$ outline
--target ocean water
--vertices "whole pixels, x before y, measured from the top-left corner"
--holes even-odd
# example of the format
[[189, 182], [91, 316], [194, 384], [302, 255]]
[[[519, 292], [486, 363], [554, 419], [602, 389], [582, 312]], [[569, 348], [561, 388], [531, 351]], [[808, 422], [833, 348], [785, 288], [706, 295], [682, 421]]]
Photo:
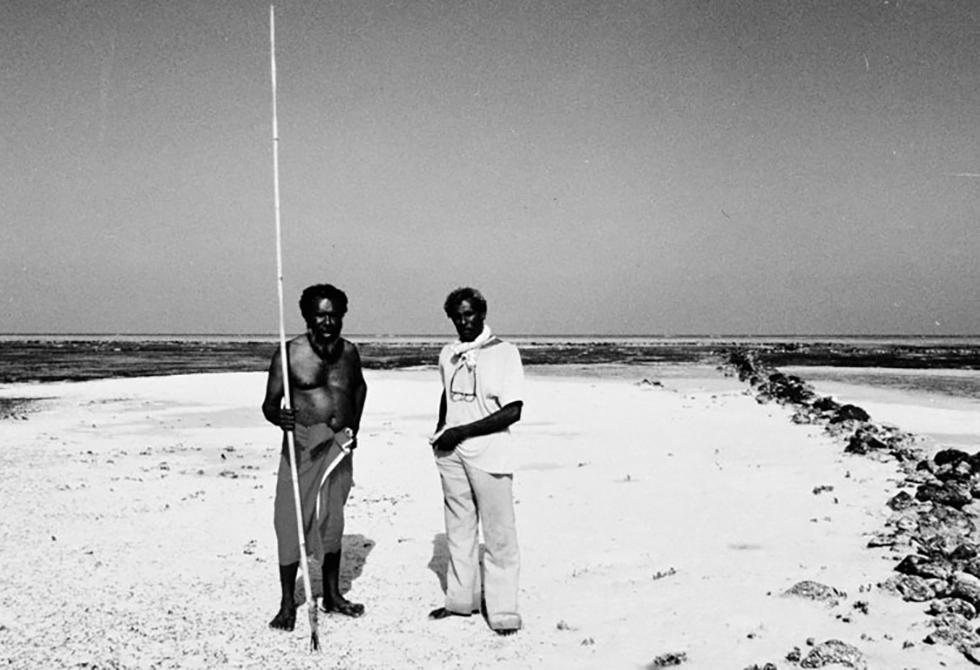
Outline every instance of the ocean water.
[[848, 403], [863, 407], [875, 422], [897, 426], [918, 436], [921, 440], [919, 446], [929, 453], [948, 448], [955, 448], [972, 453], [980, 451], [980, 371], [972, 370], [803, 367], [789, 367], [782, 370], [805, 378], [818, 394], [830, 396], [841, 403]]
[[[980, 398], [980, 337], [826, 336], [702, 336], [504, 335], [520, 348], [526, 367], [546, 373], [552, 370], [576, 371], [585, 376], [622, 376], [639, 367], [644, 376], [654, 376], [659, 367], [666, 374], [675, 374], [678, 366], [695, 365], [702, 369], [715, 369], [733, 349], [752, 348], [767, 363], [811, 381], [840, 382], [873, 388], [899, 389], [974, 399]], [[207, 372], [266, 371], [277, 344], [276, 335], [68, 335], [0, 335], [0, 384]], [[347, 335], [358, 345], [366, 369], [387, 369], [436, 365], [439, 349], [449, 338], [445, 335]]]
[[923, 393], [967, 398], [980, 401], [980, 370], [972, 369], [937, 369], [861, 367], [805, 366], [782, 367], [784, 373], [797, 375], [812, 383], [820, 383], [827, 382], [891, 390]]

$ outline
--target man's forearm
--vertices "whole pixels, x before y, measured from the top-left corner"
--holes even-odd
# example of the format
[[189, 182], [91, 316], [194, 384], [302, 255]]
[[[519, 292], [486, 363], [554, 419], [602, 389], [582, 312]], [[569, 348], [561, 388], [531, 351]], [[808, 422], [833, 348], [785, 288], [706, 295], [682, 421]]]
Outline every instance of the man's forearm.
[[488, 416], [473, 422], [456, 427], [465, 439], [500, 432], [520, 420], [523, 404], [520, 400], [505, 406]]
[[354, 397], [354, 425], [350, 426], [355, 433], [355, 434], [359, 431], [360, 423], [366, 399], [367, 388], [366, 384], [362, 383], [355, 392]]
[[262, 412], [265, 419], [270, 423], [276, 426], [279, 426], [279, 407], [273, 406], [263, 403], [262, 408]]
[[438, 432], [444, 428], [447, 408], [446, 396], [444, 392], [440, 397], [440, 402], [437, 421], [436, 432]]

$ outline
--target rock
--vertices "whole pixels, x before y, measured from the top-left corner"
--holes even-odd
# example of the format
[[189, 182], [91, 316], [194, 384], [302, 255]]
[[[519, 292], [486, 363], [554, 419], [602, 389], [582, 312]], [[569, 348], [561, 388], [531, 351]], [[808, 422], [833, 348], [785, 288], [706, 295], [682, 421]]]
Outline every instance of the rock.
[[939, 467], [948, 464], [955, 465], [962, 462], [968, 462], [969, 464], [970, 455], [960, 450], [951, 448], [940, 450], [934, 455], [933, 460]]
[[921, 458], [921, 451], [914, 445], [915, 437], [910, 434], [899, 440], [890, 448], [892, 456], [898, 460], [905, 467]]
[[970, 462], [966, 461], [958, 464], [953, 468], [953, 474], [958, 478], [962, 480], [969, 480], [974, 473], [973, 465]]
[[894, 515], [886, 522], [886, 526], [894, 526], [898, 531], [909, 532], [918, 531], [920, 527], [922, 518], [919, 510], [911, 508]]
[[936, 467], [934, 475], [941, 481], [955, 481], [961, 483], [964, 487], [968, 487], [971, 477], [973, 473], [971, 464], [968, 462], [961, 462], [955, 464], [951, 463]]
[[831, 639], [819, 644], [813, 648], [800, 664], [804, 668], [819, 668], [829, 665], [836, 664], [858, 670], [867, 670], [867, 663], [862, 653], [855, 647], [839, 640]]
[[907, 509], [915, 505], [915, 500], [907, 491], [901, 491], [891, 498], [887, 503], [888, 507], [894, 510], [899, 511]]
[[648, 669], [656, 668], [677, 666], [687, 661], [687, 656], [686, 652], [670, 652], [659, 655], [650, 662], [647, 666]]
[[917, 516], [916, 528], [913, 532], [913, 538], [932, 553], [937, 553], [948, 556], [960, 545], [966, 543], [972, 543], [976, 529], [975, 524], [968, 514], [958, 508], [934, 504], [931, 508], [920, 512]]
[[980, 606], [980, 578], [968, 573], [961, 571], [953, 573], [950, 583], [949, 595], [967, 601], [975, 607]]
[[954, 613], [948, 613], [935, 617], [930, 624], [935, 629], [922, 640], [928, 644], [936, 644], [941, 643], [956, 647], [972, 647], [980, 645], [980, 637], [974, 631], [970, 623], [966, 618]]
[[911, 545], [911, 537], [909, 533], [905, 531], [898, 531], [890, 533], [886, 532], [881, 532], [874, 534], [867, 544], [868, 548], [883, 547], [907, 547]]
[[946, 595], [946, 584], [940, 580], [932, 580], [913, 575], [900, 574], [891, 576], [884, 582], [879, 584], [880, 589], [901, 596], [904, 600], [912, 602], [925, 602]]
[[852, 436], [860, 426], [860, 423], [851, 421], [835, 422], [829, 421], [825, 427], [825, 432], [835, 438], [843, 441], [848, 444]]
[[794, 596], [825, 603], [831, 606], [835, 606], [839, 603], [841, 599], [846, 598], [846, 593], [829, 586], [810, 580], [804, 580], [796, 584], [784, 592], [782, 596]]
[[807, 425], [818, 423], [822, 417], [819, 414], [814, 412], [810, 406], [802, 405], [804, 406], [797, 407], [794, 413], [791, 417], [791, 421], [796, 424]]
[[939, 558], [930, 558], [923, 556], [914, 554], [910, 554], [903, 559], [895, 568], [896, 571], [909, 575], [915, 575], [926, 578], [930, 578], [946, 580], [951, 576], [954, 570], [954, 566], [950, 561]]
[[980, 556], [980, 550], [976, 545], [965, 543], [956, 547], [950, 555], [951, 560], [964, 561], [971, 561]]
[[976, 577], [980, 577], [980, 559], [976, 558], [961, 562], [961, 567], [963, 571]]
[[839, 407], [834, 415], [831, 419], [831, 423], [840, 423], [846, 421], [854, 421], [865, 422], [870, 420], [869, 414], [861, 408], [855, 405], [850, 404], [846, 404]]
[[845, 453], [865, 454], [874, 451], [888, 451], [890, 445], [878, 438], [878, 432], [873, 424], [868, 424], [857, 428], [848, 440], [847, 446], [845, 448]]
[[934, 616], [945, 614], [956, 614], [966, 619], [972, 619], [976, 617], [977, 610], [971, 603], [956, 597], [947, 597], [934, 600], [930, 603], [927, 613]]
[[814, 409], [823, 413], [835, 413], [840, 409], [840, 405], [831, 397], [824, 396], [819, 398], [811, 404]]
[[810, 385], [800, 378], [796, 376], [791, 375], [786, 377], [786, 383], [782, 391], [782, 397], [795, 404], [804, 404], [814, 397], [815, 393]]

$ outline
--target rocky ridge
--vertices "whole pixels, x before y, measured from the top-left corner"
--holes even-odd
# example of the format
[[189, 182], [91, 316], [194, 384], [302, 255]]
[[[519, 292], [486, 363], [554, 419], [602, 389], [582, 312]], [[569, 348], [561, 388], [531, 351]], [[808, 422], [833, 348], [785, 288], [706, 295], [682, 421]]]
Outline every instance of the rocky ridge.
[[944, 449], [927, 458], [915, 436], [892, 425], [875, 423], [864, 409], [820, 395], [800, 377], [785, 374], [763, 362], [753, 350], [738, 349], [730, 352], [723, 368], [749, 385], [759, 403], [774, 402], [792, 409], [792, 422], [820, 426], [842, 444], [845, 452], [874, 458], [895, 460], [904, 475], [903, 488], [886, 503], [891, 512], [884, 528], [870, 540], [868, 547], [887, 547], [904, 556], [894, 567], [895, 573], [877, 586], [908, 601], [927, 603], [925, 613], [931, 616], [932, 631], [922, 641], [928, 644], [947, 644], [956, 648], [971, 662], [980, 666], [980, 636], [976, 620], [980, 604], [980, 452], [972, 455], [957, 449]]

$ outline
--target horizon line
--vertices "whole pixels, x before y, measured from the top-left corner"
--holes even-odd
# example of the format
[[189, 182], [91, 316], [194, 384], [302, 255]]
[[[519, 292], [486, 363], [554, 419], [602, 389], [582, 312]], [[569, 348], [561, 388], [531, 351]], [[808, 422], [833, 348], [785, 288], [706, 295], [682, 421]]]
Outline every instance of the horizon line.
[[[603, 338], [792, 338], [945, 338], [980, 338], [980, 334], [966, 333], [941, 334], [937, 333], [812, 333], [807, 332], [789, 333], [522, 333], [500, 333], [508, 337], [580, 338], [584, 337]], [[96, 332], [0, 332], [0, 337], [187, 337], [279, 338], [279, 333], [260, 333], [154, 332]], [[347, 338], [417, 338], [452, 339], [452, 333], [351, 333], [342, 335]]]

